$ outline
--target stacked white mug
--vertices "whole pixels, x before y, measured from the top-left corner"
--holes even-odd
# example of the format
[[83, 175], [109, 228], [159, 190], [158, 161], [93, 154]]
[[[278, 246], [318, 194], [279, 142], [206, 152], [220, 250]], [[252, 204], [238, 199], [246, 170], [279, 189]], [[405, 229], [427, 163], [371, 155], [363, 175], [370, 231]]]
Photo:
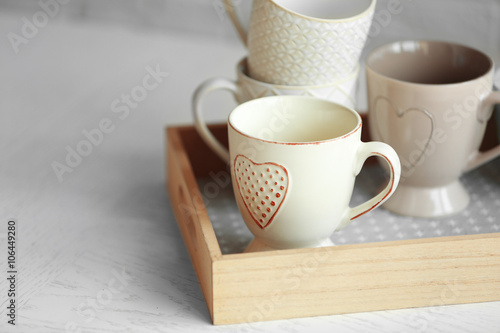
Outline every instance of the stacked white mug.
[[235, 7], [232, 0], [225, 0], [226, 9], [242, 41], [248, 49], [248, 74], [254, 79], [268, 83], [286, 85], [328, 85], [351, 75], [357, 71], [360, 56], [372, 21], [376, 0], [314, 0], [310, 1], [296, 0], [254, 0], [250, 19], [248, 33], [243, 27], [236, 14]]
[[202, 83], [195, 92], [193, 98], [193, 111], [197, 130], [204, 140], [224, 159], [223, 153], [212, 144], [214, 138], [204, 122], [202, 111], [202, 101], [207, 94], [218, 89], [228, 90], [232, 92], [238, 104], [257, 98], [276, 95], [296, 95], [309, 96], [334, 102], [350, 108], [355, 108], [355, 94], [359, 68], [359, 60], [368, 35], [374, 12], [376, 0], [310, 0], [253, 0], [248, 32], [243, 26], [238, 18], [233, 0], [223, 0], [226, 10], [248, 52], [247, 57], [239, 61], [236, 68], [237, 81], [224, 78], [213, 78]]

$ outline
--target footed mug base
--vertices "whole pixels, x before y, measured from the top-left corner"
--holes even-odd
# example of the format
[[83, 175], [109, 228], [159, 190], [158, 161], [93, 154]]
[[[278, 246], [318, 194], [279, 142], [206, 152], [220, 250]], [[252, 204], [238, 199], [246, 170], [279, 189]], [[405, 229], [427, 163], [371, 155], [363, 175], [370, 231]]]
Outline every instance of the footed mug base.
[[459, 212], [466, 208], [469, 202], [469, 196], [459, 180], [442, 187], [429, 188], [423, 187], [410, 186], [400, 183], [393, 196], [386, 201], [383, 205], [384, 208], [394, 213], [407, 216], [427, 218], [440, 217], [454, 214]]
[[[257, 238], [254, 238], [247, 247], [244, 252], [245, 253], [258, 252], [266, 251], [270, 251], [284, 249], [286, 248], [276, 247], [272, 247], [266, 244]], [[328, 238], [310, 246], [305, 246], [306, 248], [323, 247], [334, 246], [335, 244], [331, 241], [332, 240]], [[303, 248], [301, 247], [289, 247], [286, 249], [295, 248]]]

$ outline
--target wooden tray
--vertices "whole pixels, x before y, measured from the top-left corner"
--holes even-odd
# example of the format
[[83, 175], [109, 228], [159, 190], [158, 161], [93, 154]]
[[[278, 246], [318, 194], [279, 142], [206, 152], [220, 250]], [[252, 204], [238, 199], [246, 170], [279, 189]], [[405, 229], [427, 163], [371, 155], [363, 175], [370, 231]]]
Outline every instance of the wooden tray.
[[[212, 172], [226, 170], [225, 164], [218, 159], [203, 142], [192, 126], [167, 128], [167, 186], [176, 219], [203, 291], [212, 320], [214, 324], [229, 324], [312, 316], [490, 301], [500, 301], [500, 233], [496, 233], [358, 244], [309, 249], [286, 250], [252, 253], [222, 254], [196, 179], [208, 176]], [[227, 141], [227, 129], [225, 125], [216, 125], [211, 127], [212, 132], [223, 141]], [[483, 148], [496, 143], [496, 131], [490, 126]], [[368, 140], [368, 134], [364, 133], [364, 140]]]

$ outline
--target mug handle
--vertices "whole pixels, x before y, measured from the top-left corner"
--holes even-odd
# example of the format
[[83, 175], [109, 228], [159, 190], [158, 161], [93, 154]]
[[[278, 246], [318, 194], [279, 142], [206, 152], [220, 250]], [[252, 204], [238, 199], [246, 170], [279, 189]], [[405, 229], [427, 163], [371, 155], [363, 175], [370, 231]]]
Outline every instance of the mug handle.
[[[234, 0], [224, 0], [224, 6], [226, 11], [236, 30], [241, 40], [246, 47], [247, 45], [247, 36], [248, 34], [246, 30], [241, 23], [240, 19], [238, 17], [235, 9], [236, 7], [233, 1]], [[242, 0], [237, 0], [240, 1]]]
[[[487, 151], [483, 152], [476, 152], [469, 161], [465, 168], [464, 172], [470, 171], [490, 161], [500, 155], [500, 144], [495, 147]], [[478, 119], [485, 122], [491, 117], [491, 113], [487, 114], [487, 113], [494, 104], [500, 104], [500, 91], [493, 91], [488, 95], [486, 99], [482, 102], [481, 111], [478, 115]]]
[[202, 113], [201, 103], [205, 96], [213, 91], [220, 89], [230, 91], [236, 96], [238, 92], [238, 88], [236, 83], [230, 80], [223, 78], [212, 78], [202, 83], [194, 92], [192, 102], [192, 110], [195, 121], [195, 127], [198, 133], [210, 148], [223, 160], [227, 163], [229, 162], [229, 152], [214, 136], [207, 126]]
[[383, 204], [395, 191], [399, 183], [401, 172], [401, 167], [399, 157], [392, 147], [382, 142], [361, 142], [357, 152], [357, 157], [354, 171], [354, 175], [357, 176], [361, 170], [367, 158], [373, 156], [381, 157], [385, 160], [389, 167], [390, 173], [390, 178], [388, 183], [384, 189], [374, 197], [367, 201], [355, 207], [348, 209], [343, 218], [342, 221], [335, 231], [337, 231], [345, 227], [353, 220]]

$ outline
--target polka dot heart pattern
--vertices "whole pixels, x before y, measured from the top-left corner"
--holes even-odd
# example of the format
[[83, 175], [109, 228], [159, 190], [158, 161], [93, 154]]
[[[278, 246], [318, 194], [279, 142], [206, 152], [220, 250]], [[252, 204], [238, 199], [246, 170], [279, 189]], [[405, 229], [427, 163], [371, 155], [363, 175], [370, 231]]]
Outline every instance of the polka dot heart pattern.
[[260, 228], [264, 229], [270, 225], [280, 208], [286, 197], [289, 181], [289, 176], [285, 167], [275, 163], [256, 163], [250, 159], [243, 155], [237, 155], [234, 164], [234, 172], [240, 195], [249, 213]]

